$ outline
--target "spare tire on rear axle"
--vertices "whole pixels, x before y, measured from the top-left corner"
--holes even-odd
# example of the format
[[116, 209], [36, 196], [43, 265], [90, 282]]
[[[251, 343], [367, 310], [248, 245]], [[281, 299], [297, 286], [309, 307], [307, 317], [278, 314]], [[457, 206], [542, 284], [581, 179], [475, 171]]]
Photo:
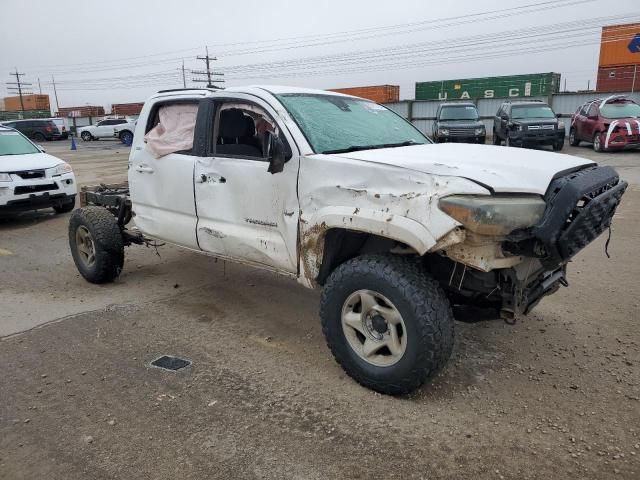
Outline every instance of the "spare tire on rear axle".
[[69, 227], [69, 244], [74, 261], [79, 272], [89, 282], [98, 284], [110, 282], [119, 276], [124, 264], [124, 243], [122, 233], [115, 217], [105, 207], [89, 206], [74, 210], [70, 218]]

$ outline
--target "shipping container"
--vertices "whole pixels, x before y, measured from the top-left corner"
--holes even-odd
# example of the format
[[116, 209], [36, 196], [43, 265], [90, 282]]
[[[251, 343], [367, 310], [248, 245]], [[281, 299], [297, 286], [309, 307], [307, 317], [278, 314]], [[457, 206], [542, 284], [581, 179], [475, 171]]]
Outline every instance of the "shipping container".
[[111, 115], [124, 116], [134, 116], [139, 115], [144, 104], [143, 101], [139, 103], [130, 103], [112, 104], [111, 111]]
[[608, 26], [602, 28], [601, 44], [599, 62], [599, 67], [633, 65], [640, 65], [640, 23]]
[[596, 90], [600, 92], [634, 92], [640, 90], [640, 64], [638, 65], [603, 66], [598, 69]]
[[30, 94], [22, 96], [22, 103], [20, 97], [21, 96], [4, 97], [4, 106], [7, 111], [36, 110], [50, 110], [49, 95]]
[[68, 107], [64, 107], [60, 108], [58, 112], [56, 112], [56, 117], [101, 117], [105, 115], [104, 107], [98, 106], [84, 105], [86, 106]]
[[532, 74], [451, 80], [423, 82], [417, 82], [415, 89], [415, 100], [446, 100], [492, 98], [525, 97], [547, 95], [559, 92], [560, 82], [561, 77], [559, 73], [538, 73]]
[[379, 103], [387, 103], [399, 101], [400, 91], [400, 87], [397, 85], [378, 85], [376, 86], [367, 86], [343, 88], [329, 89], [329, 91], [346, 94], [363, 98]]

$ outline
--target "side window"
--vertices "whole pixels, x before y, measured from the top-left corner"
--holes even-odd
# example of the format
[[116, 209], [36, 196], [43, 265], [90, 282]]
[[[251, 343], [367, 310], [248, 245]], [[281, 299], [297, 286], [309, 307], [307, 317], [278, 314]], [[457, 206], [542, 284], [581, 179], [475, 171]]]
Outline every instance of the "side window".
[[97, 126], [101, 126], [105, 125], [105, 122], [107, 121], [99, 121], [101, 122], [97, 122], [96, 125]]
[[281, 135], [276, 123], [265, 110], [254, 104], [238, 102], [229, 102], [221, 105], [217, 110], [214, 128], [215, 148], [215, 155], [232, 156], [268, 161], [268, 149], [269, 137], [268, 132], [276, 136]]
[[596, 104], [597, 103], [593, 103], [589, 109], [588, 114], [588, 116], [597, 116], [598, 114], [598, 108]]
[[587, 114], [589, 104], [585, 104], [580, 107], [578, 113], [580, 114], [578, 115], [586, 116]]
[[127, 123], [128, 122], [124, 119], [113, 120], [113, 125], [118, 125]]
[[145, 128], [146, 132], [144, 138], [148, 150], [157, 158], [173, 153], [193, 155], [193, 145], [198, 105], [198, 101], [184, 102], [172, 102], [155, 104], [151, 111]]

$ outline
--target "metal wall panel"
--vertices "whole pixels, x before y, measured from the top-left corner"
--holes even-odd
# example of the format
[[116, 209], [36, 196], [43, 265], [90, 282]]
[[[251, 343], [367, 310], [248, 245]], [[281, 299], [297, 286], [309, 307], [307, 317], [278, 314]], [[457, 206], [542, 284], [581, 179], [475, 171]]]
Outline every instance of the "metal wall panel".
[[415, 101], [413, 105], [413, 118], [435, 118], [436, 113], [438, 105], [443, 102], [435, 101]]
[[384, 106], [395, 112], [399, 115], [406, 119], [408, 119], [409, 106], [409, 102], [405, 101], [400, 101], [402, 102], [385, 103]]
[[413, 120], [412, 122], [414, 126], [416, 126], [420, 131], [426, 135], [431, 136], [431, 131], [433, 123], [433, 120]]

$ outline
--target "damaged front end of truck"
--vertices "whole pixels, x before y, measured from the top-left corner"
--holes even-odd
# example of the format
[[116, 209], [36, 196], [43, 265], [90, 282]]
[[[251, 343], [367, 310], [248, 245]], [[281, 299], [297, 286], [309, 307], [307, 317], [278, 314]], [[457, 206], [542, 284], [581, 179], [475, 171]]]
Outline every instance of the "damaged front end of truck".
[[463, 225], [451, 231], [423, 257], [425, 266], [447, 292], [453, 304], [495, 308], [505, 320], [513, 322], [521, 315], [526, 315], [544, 296], [554, 293], [561, 286], [567, 286], [567, 264], [578, 252], [611, 227], [612, 220], [627, 185], [611, 167], [590, 166], [580, 170], [555, 176], [544, 197], [518, 194], [487, 196], [457, 195], [441, 198], [439, 208]]

